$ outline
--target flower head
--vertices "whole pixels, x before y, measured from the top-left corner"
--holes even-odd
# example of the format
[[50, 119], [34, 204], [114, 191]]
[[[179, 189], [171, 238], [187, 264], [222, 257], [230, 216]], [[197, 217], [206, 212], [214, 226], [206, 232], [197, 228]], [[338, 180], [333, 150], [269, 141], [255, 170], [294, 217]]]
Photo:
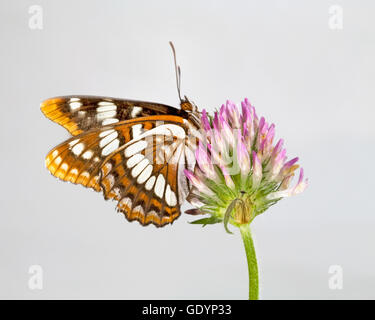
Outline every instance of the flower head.
[[203, 141], [199, 142], [196, 152], [197, 165], [193, 171], [184, 170], [193, 187], [188, 199], [197, 208], [187, 211], [211, 214], [210, 218], [203, 219], [193, 222], [206, 224], [229, 220], [233, 224], [237, 225], [248, 224], [258, 215], [283, 198], [303, 192], [307, 185], [307, 179], [304, 179], [304, 173], [301, 167], [296, 185], [290, 186], [296, 171], [299, 167], [297, 157], [287, 161], [286, 149], [282, 147], [285, 142], [281, 139], [274, 143], [275, 131], [275, 125], [267, 123], [264, 117], [258, 118], [254, 108], [246, 98], [241, 104], [242, 113], [233, 102], [228, 101], [210, 118], [204, 109], [201, 116], [202, 128], [205, 132]]

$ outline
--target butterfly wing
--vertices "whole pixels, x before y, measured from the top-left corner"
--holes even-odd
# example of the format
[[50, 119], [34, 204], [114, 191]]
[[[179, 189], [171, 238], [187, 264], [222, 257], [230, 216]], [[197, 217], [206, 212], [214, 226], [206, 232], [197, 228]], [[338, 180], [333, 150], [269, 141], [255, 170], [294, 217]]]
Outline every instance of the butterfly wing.
[[151, 223], [157, 226], [163, 226], [174, 221], [180, 214], [180, 206], [189, 193], [190, 186], [183, 172], [184, 168], [193, 169], [195, 164], [194, 151], [194, 141], [189, 136], [189, 125], [187, 120], [179, 116], [163, 115], [159, 115], [126, 120], [99, 128], [93, 128], [88, 131], [71, 138], [51, 151], [46, 158], [46, 165], [52, 174], [63, 180], [83, 185], [103, 192], [106, 199], [114, 199], [118, 201], [117, 207], [130, 221], [137, 220], [144, 225]]
[[[107, 146], [107, 141], [109, 145], [113, 136], [105, 137], [106, 131], [100, 132], [96, 128], [73, 137], [69, 139], [52, 149], [47, 155], [45, 159], [45, 165], [52, 175], [64, 181], [68, 181], [76, 184], [80, 184], [86, 187], [91, 188], [97, 191], [101, 191], [101, 188], [99, 184], [99, 172], [104, 159], [103, 152]], [[115, 141], [116, 145], [120, 143]]]
[[108, 97], [92, 96], [65, 96], [52, 98], [48, 99], [41, 103], [41, 110], [47, 118], [61, 125], [65, 128], [74, 136], [91, 129], [113, 124], [126, 120], [142, 117], [161, 114], [176, 115], [182, 115], [184, 111], [167, 105], [149, 102], [121, 99]]

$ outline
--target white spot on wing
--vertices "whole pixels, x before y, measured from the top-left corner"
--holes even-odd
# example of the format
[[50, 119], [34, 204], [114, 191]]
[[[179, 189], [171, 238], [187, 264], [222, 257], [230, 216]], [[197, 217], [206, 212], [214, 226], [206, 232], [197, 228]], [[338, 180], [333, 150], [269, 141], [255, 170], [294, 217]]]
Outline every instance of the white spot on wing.
[[96, 111], [98, 114], [101, 113], [111, 111], [115, 111], [117, 110], [117, 106], [114, 104], [110, 102], [100, 102], [97, 104], [101, 106], [97, 108]]
[[84, 145], [83, 143], [79, 143], [73, 146], [75, 147], [72, 148], [72, 152], [77, 156], [81, 154], [84, 149]]
[[103, 175], [105, 175], [105, 173], [107, 174], [111, 171], [112, 167], [112, 164], [109, 162], [107, 162], [107, 164], [106, 162], [101, 170]]
[[111, 174], [109, 174], [106, 178], [107, 182], [108, 181], [110, 188], [112, 188], [114, 184], [115, 180], [113, 175]]
[[98, 102], [99, 107], [100, 106], [111, 105], [114, 103], [112, 101], [105, 100]]
[[111, 129], [103, 131], [99, 134], [99, 137], [104, 137], [108, 135], [113, 132], [115, 132], [115, 131], [114, 129]]
[[96, 116], [99, 121], [102, 120], [109, 118], [114, 118], [116, 115], [116, 111], [105, 111], [107, 112], [103, 112], [97, 113], [97, 115]]
[[175, 192], [172, 191], [170, 185], [168, 184], [166, 189], [165, 196], [166, 203], [170, 206], [175, 206], [177, 203], [176, 195]]
[[142, 184], [149, 178], [152, 173], [153, 168], [152, 165], [148, 165], [142, 172], [139, 176], [137, 180], [138, 185], [139, 184]]
[[79, 139], [74, 139], [76, 140], [71, 140], [73, 141], [69, 142], [69, 146], [71, 147], [75, 145], [77, 142], [78, 144]]
[[119, 120], [115, 118], [107, 118], [109, 119], [104, 119], [102, 122], [102, 124], [103, 126], [119, 122]]
[[160, 218], [156, 211], [152, 210], [151, 210], [146, 214], [149, 215], [154, 216]]
[[102, 155], [104, 156], [108, 155], [117, 149], [118, 149], [119, 145], [119, 139], [116, 139], [114, 140], [105, 147], [102, 151]]
[[134, 143], [125, 149], [125, 156], [128, 157], [129, 157], [137, 153], [138, 153], [147, 147], [147, 143], [145, 140], [141, 140], [135, 143]]
[[165, 184], [165, 179], [162, 174], [159, 174], [159, 175], [156, 182], [154, 190], [155, 194], [159, 197], [162, 198], [164, 192]]
[[89, 150], [85, 152], [82, 156], [82, 158], [86, 159], [87, 160], [91, 159], [94, 153], [92, 152], [94, 151]]
[[127, 167], [130, 168], [131, 168], [141, 161], [144, 157], [144, 155], [139, 153], [132, 156], [132, 157], [128, 159], [127, 163]]
[[131, 208], [132, 204], [132, 202], [130, 198], [128, 197], [126, 197], [122, 199], [119, 204], [121, 206], [126, 206], [130, 208]]
[[104, 167], [108, 173], [112, 168], [112, 164], [110, 162], [106, 162], [108, 163], [105, 163]]
[[156, 178], [155, 176], [151, 176], [153, 177], [149, 178], [145, 185], [145, 189], [147, 190], [151, 190], [154, 185]]
[[118, 133], [119, 132], [115, 131], [111, 133], [100, 140], [99, 146], [102, 148], [108, 144], [110, 142], [118, 137]]
[[132, 128], [132, 132], [133, 138], [137, 138], [138, 136], [142, 134], [142, 124], [135, 124], [137, 125], [133, 125]]
[[88, 178], [90, 177], [90, 174], [86, 171], [83, 172], [79, 175], [86, 178]]
[[117, 200], [119, 196], [120, 198], [120, 189], [118, 187], [115, 187], [115, 189], [114, 187], [112, 191], [115, 193], [116, 196], [116, 198]]
[[133, 168], [131, 173], [133, 177], [137, 177], [149, 163], [149, 160], [146, 158], [145, 158], [140, 162]]
[[131, 117], [134, 118], [136, 117], [141, 113], [142, 109], [141, 107], [135, 106], [134, 106], [131, 112]]
[[73, 111], [80, 108], [82, 105], [82, 103], [80, 102], [70, 102], [69, 104], [71, 112], [72, 111]]
[[139, 205], [137, 206], [132, 210], [135, 212], [140, 212], [138, 213], [144, 214], [144, 210], [143, 210], [142, 206]]

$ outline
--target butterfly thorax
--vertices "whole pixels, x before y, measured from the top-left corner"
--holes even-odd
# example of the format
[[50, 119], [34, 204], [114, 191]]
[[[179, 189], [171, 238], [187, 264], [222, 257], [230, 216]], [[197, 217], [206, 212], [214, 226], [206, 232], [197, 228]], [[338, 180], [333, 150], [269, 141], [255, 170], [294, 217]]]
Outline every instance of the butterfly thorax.
[[181, 109], [185, 111], [193, 111], [193, 105], [190, 101], [186, 99], [187, 100], [182, 100], [180, 104]]
[[181, 100], [180, 105], [181, 110], [185, 111], [189, 120], [190, 120], [193, 125], [197, 128], [199, 128], [200, 124], [200, 118], [197, 106], [192, 102], [188, 100], [188, 99], [185, 95], [185, 99]]

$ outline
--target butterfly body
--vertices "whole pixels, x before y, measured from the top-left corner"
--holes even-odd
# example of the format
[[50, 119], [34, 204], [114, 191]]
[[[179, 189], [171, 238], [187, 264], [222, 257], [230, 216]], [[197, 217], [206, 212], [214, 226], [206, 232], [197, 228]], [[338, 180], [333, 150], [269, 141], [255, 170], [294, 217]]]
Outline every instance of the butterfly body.
[[183, 172], [184, 169], [193, 169], [195, 165], [194, 151], [199, 125], [199, 114], [195, 106], [187, 98], [181, 101], [181, 109], [158, 103], [94, 96], [65, 96], [48, 99], [41, 104], [41, 110], [47, 118], [61, 125], [73, 136], [50, 151], [46, 158], [46, 166], [52, 174], [62, 180], [82, 185], [103, 193], [106, 199], [113, 199], [117, 201], [117, 209], [122, 212], [129, 221], [137, 220], [143, 225], [153, 224], [159, 227], [171, 223], [180, 216], [180, 206], [186, 198], [191, 187]]

